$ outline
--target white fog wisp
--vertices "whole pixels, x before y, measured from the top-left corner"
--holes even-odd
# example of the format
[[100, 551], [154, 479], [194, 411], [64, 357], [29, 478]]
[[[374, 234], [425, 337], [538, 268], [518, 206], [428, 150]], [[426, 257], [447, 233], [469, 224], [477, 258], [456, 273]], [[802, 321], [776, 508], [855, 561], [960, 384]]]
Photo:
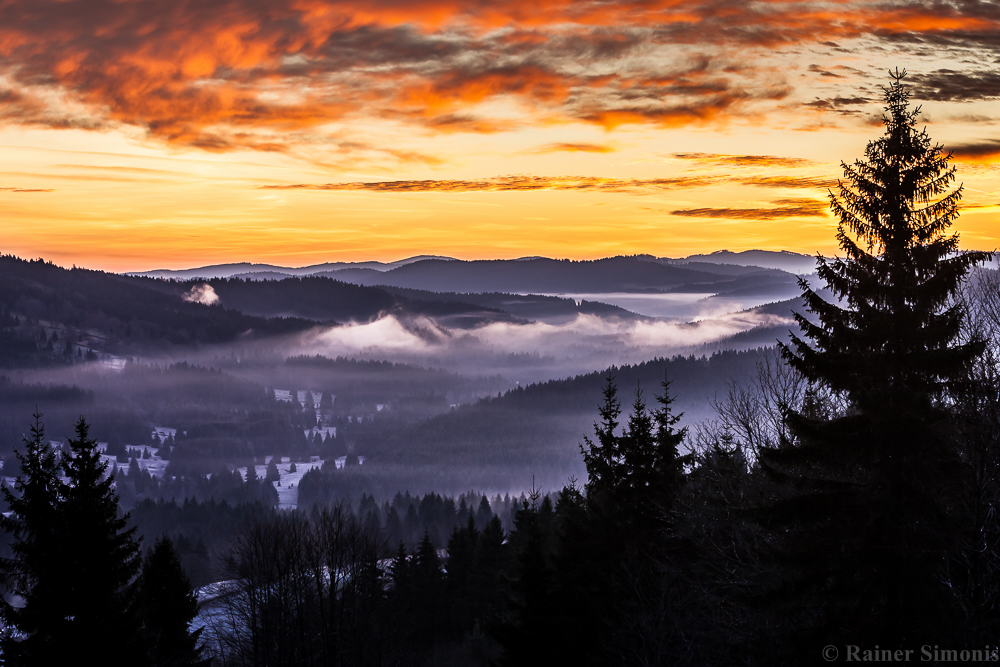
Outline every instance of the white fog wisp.
[[190, 290], [181, 297], [186, 301], [206, 305], [214, 305], [220, 303], [221, 299], [210, 284], [206, 284], [192, 286]]

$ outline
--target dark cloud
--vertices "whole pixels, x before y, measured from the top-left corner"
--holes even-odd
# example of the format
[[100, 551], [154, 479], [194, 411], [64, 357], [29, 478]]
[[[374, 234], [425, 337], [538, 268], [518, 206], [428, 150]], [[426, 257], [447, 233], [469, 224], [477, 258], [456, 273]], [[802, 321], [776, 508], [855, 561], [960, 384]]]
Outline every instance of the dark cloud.
[[760, 167], [800, 167], [812, 165], [812, 161], [806, 159], [761, 155], [736, 155], [705, 153], [674, 153], [669, 156], [676, 159], [692, 161], [706, 165]]
[[844, 78], [843, 76], [822, 68], [818, 65], [812, 64], [808, 66], [808, 71], [820, 74], [821, 76], [837, 78]]
[[4, 192], [23, 193], [53, 192], [55, 189], [44, 189], [24, 188], [4, 187], [0, 187], [0, 191]]
[[955, 145], [946, 147], [959, 161], [978, 162], [990, 162], [1000, 160], [1000, 140], [993, 139], [974, 143], [968, 143]]
[[844, 109], [843, 107], [870, 103], [870, 99], [862, 97], [836, 97], [825, 99], [817, 99], [811, 102], [805, 103], [803, 105], [819, 109], [848, 113], [859, 113], [859, 111], [854, 109]]
[[809, 199], [780, 199], [774, 201], [775, 206], [763, 208], [707, 208], [685, 209], [669, 211], [672, 215], [694, 217], [752, 220], [758, 220], [762, 221], [798, 217], [823, 217], [827, 216], [828, 203], [819, 200]]
[[908, 78], [912, 81], [913, 97], [919, 100], [948, 101], [967, 101], [997, 98], [1000, 94], [1000, 73], [995, 70], [961, 71], [946, 69], [940, 69], [928, 74], [912, 74]]
[[479, 180], [427, 180], [276, 185], [261, 185], [259, 189], [294, 190], [404, 192], [471, 192], [504, 191], [567, 190], [588, 190], [622, 192], [635, 192], [645, 190], [668, 190], [677, 188], [698, 187], [716, 183], [720, 179], [709, 177], [687, 177], [656, 179], [622, 179], [574, 176], [558, 177], [534, 176], [505, 176]]

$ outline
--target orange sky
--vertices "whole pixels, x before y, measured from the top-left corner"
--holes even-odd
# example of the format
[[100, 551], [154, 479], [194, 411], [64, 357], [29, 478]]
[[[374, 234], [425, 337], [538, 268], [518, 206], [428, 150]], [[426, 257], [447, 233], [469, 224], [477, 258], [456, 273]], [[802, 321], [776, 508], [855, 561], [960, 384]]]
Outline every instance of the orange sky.
[[8, 0], [0, 3], [0, 252], [112, 270], [172, 269], [234, 260], [302, 265], [328, 261], [393, 260], [421, 253], [471, 258], [540, 255], [583, 259], [631, 252], [675, 256], [715, 250], [756, 248], [832, 252], [834, 220], [826, 213], [825, 191], [840, 173], [839, 162], [860, 157], [868, 140], [878, 135], [879, 88], [889, 67], [904, 67], [932, 137], [954, 151], [966, 197], [958, 227], [966, 247], [993, 249], [1000, 246], [1000, 72], [1000, 9], [993, 3], [725, 1], [461, 0], [287, 0]]

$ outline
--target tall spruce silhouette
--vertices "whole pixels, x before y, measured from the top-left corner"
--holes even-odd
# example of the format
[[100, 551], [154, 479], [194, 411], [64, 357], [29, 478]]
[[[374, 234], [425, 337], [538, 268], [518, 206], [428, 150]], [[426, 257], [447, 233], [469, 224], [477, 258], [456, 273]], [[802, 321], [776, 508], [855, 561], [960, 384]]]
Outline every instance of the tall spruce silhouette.
[[959, 252], [958, 235], [946, 232], [958, 216], [962, 187], [948, 191], [957, 171], [940, 145], [932, 143], [926, 131], [915, 129], [921, 108], [909, 109], [909, 92], [902, 82], [906, 72], [896, 72], [885, 92], [885, 135], [867, 144], [866, 159], [842, 165], [847, 182], [839, 181], [837, 194], [830, 192], [831, 208], [839, 220], [837, 239], [845, 257], [829, 260], [819, 257], [818, 276], [847, 307], [826, 301], [803, 280], [799, 280], [808, 309], [820, 319], [818, 324], [797, 313], [796, 319], [812, 345], [792, 334], [790, 346], [780, 345], [785, 359], [808, 378], [847, 395], [856, 408], [872, 413], [894, 408], [924, 407], [964, 375], [969, 363], [984, 349], [981, 341], [956, 344], [963, 316], [961, 305], [950, 301], [970, 268], [990, 258], [989, 252]]
[[952, 638], [960, 615], [946, 583], [958, 507], [953, 495], [960, 468], [948, 400], [983, 347], [981, 341], [958, 341], [964, 311], [952, 298], [972, 266], [989, 258], [988, 253], [959, 251], [958, 236], [947, 231], [957, 216], [962, 188], [950, 189], [956, 173], [947, 154], [916, 126], [920, 108], [911, 108], [903, 72], [895, 71], [884, 91], [884, 135], [868, 144], [864, 159], [843, 167], [845, 178], [830, 196], [832, 210], [839, 220], [837, 238], [844, 257], [818, 260], [818, 275], [840, 302], [828, 302], [802, 279], [803, 297], [816, 322], [795, 314], [808, 342], [795, 335], [780, 350], [789, 364], [840, 402], [840, 411], [817, 410], [813, 393], [809, 409], [786, 414], [794, 442], [761, 452], [761, 466], [774, 482], [772, 501], [762, 515], [777, 547], [779, 583], [771, 598], [788, 611], [789, 643], [813, 658], [824, 642], [880, 643], [884, 647]]
[[[23, 605], [3, 604], [7, 632], [3, 644], [5, 664], [22, 665], [74, 664], [84, 662], [98, 662], [105, 665], [141, 664], [139, 625], [135, 613], [134, 583], [140, 566], [139, 543], [135, 537], [135, 528], [127, 528], [127, 516], [118, 516], [118, 496], [85, 420], [81, 417], [75, 427], [75, 437], [68, 440], [69, 451], [58, 457], [46, 440], [40, 414], [36, 414], [30, 437], [24, 439], [25, 451], [16, 453], [22, 468], [12, 491], [2, 489], [12, 511], [0, 524], [12, 537], [12, 557], [3, 562], [3, 577], [7, 590], [23, 598]], [[106, 637], [116, 636], [117, 650], [108, 652]], [[67, 477], [65, 483], [59, 477], [60, 471]]]
[[0, 487], [10, 512], [0, 517], [0, 525], [11, 537], [11, 557], [2, 561], [2, 573], [6, 593], [20, 597], [23, 603], [13, 607], [5, 595], [2, 602], [4, 626], [17, 633], [5, 633], [2, 647], [7, 664], [53, 664], [63, 650], [58, 641], [66, 625], [65, 586], [62, 557], [65, 546], [62, 533], [61, 499], [64, 489], [59, 477], [59, 459], [47, 440], [40, 413], [35, 413], [29, 436], [23, 438], [24, 451], [14, 450], [21, 469], [12, 490], [5, 485]]
[[147, 554], [143, 562], [142, 573], [139, 583], [139, 615], [142, 620], [143, 643], [146, 649], [145, 664], [151, 667], [207, 667], [209, 660], [201, 660], [198, 642], [201, 630], [191, 631], [189, 627], [198, 610], [197, 597], [194, 592], [171, 540], [162, 536]]
[[[78, 658], [93, 656], [106, 664], [134, 664], [139, 652], [139, 624], [137, 616], [135, 582], [141, 565], [140, 544], [135, 535], [136, 527], [128, 527], [128, 515], [120, 515], [118, 497], [114, 490], [113, 476], [107, 474], [107, 464], [102, 462], [96, 440], [90, 437], [88, 423], [81, 417], [75, 425], [75, 437], [68, 440], [70, 451], [62, 460], [67, 483], [61, 510], [64, 524], [63, 566], [69, 575], [64, 595], [67, 612], [72, 619], [64, 638]], [[118, 650], [107, 656], [106, 636], [117, 636], [120, 642]]]

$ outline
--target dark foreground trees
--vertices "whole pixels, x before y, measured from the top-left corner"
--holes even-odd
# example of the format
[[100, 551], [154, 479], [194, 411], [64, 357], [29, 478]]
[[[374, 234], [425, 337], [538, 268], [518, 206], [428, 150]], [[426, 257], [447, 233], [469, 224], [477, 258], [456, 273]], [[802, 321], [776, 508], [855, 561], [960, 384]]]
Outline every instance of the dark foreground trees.
[[[0, 518], [0, 524], [11, 537], [12, 558], [2, 562], [2, 572], [6, 590], [3, 603], [3, 619], [6, 631], [3, 640], [3, 654], [27, 664], [42, 664], [60, 648], [56, 643], [67, 615], [63, 597], [65, 588], [60, 558], [63, 547], [60, 506], [62, 487], [58, 458], [47, 442], [40, 414], [35, 414], [29, 437], [23, 439], [24, 452], [14, 450], [23, 473], [16, 479], [13, 491], [3, 485], [2, 491], [11, 513]], [[9, 596], [18, 596], [22, 601], [17, 607], [10, 603]]]
[[[2, 488], [11, 511], [0, 523], [12, 538], [11, 556], [0, 563], [4, 588], [2, 649], [5, 665], [51, 665], [87, 662], [115, 665], [156, 664], [191, 665], [197, 661], [197, 650], [191, 648], [182, 659], [164, 662], [149, 654], [150, 641], [156, 644], [159, 632], [170, 624], [164, 619], [165, 607], [143, 597], [145, 592], [154, 596], [155, 584], [144, 589], [137, 585], [141, 562], [140, 545], [126, 515], [121, 515], [114, 483], [82, 416], [77, 423], [75, 437], [68, 440], [68, 452], [56, 453], [45, 438], [41, 415], [36, 414], [30, 437], [24, 438], [24, 452], [15, 452], [22, 467], [13, 489]], [[146, 582], [171, 580], [158, 564], [167, 556], [158, 544], [159, 556], [147, 562], [153, 566]], [[176, 579], [167, 586], [187, 586], [184, 594], [191, 594], [187, 579]], [[182, 609], [184, 629], [193, 614], [190, 609]], [[114, 650], [109, 651], [107, 637], [116, 637]]]

